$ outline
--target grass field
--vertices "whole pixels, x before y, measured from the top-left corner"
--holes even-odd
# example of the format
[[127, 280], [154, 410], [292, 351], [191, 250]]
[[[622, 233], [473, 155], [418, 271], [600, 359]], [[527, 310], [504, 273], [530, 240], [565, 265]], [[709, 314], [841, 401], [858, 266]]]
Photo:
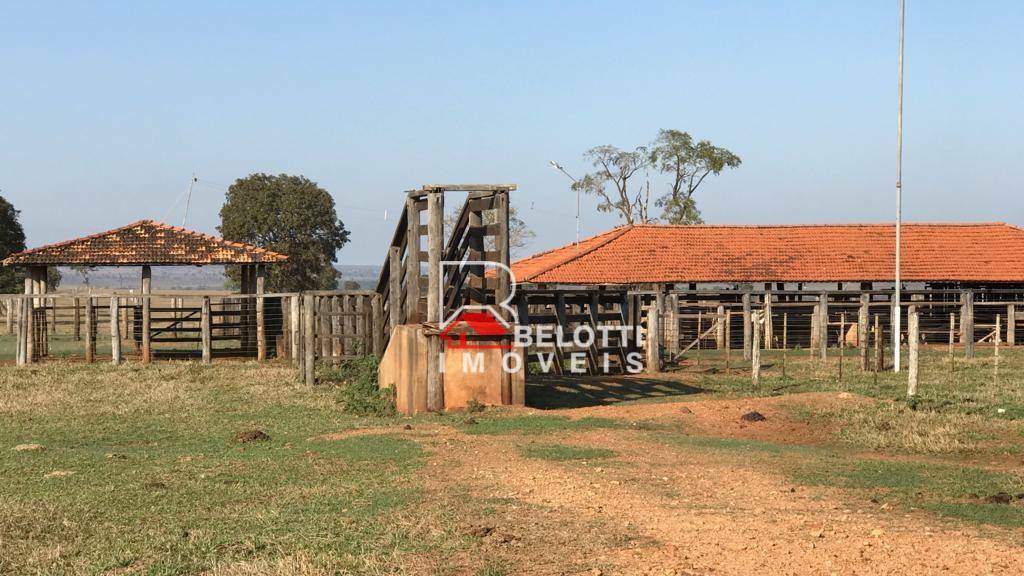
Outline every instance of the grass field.
[[[658, 540], [690, 538], [684, 527], [716, 513], [737, 530], [751, 520], [729, 512], [745, 490], [756, 501], [760, 483], [796, 485], [809, 492], [798, 518], [780, 507], [776, 536], [805, 534], [804, 521], [817, 501], [838, 498], [843, 506], [928, 514], [932, 522], [981, 528], [1002, 547], [1024, 543], [1024, 480], [1021, 473], [1024, 414], [1024, 353], [1004, 350], [998, 378], [993, 377], [990, 357], [959, 363], [952, 379], [940, 351], [926, 351], [917, 410], [906, 407], [903, 376], [859, 372], [850, 358], [841, 382], [834, 370], [790, 352], [785, 378], [777, 354], [768, 353], [762, 387], [754, 391], [746, 374], [717, 366], [711, 357], [655, 380], [646, 378], [547, 382], [542, 392], [531, 385], [531, 401], [567, 410], [502, 410], [410, 418], [349, 416], [342, 410], [343, 389], [329, 385], [308, 388], [297, 383], [293, 368], [278, 364], [158, 362], [146, 368], [130, 363], [119, 367], [52, 361], [28, 368], [0, 367], [0, 574], [528, 574], [536, 562], [545, 562], [543, 573], [622, 569], [616, 550], [632, 550]], [[757, 427], [735, 424], [720, 401], [762, 407], [778, 435], [749, 436]], [[848, 394], [858, 401], [770, 403], [821, 391]], [[620, 493], [595, 509], [588, 495], [627, 488], [645, 496], [633, 503]], [[670, 523], [647, 535], [641, 523], [616, 521], [635, 512]], [[694, 485], [721, 486], [693, 500]], [[786, 437], [795, 429], [808, 431], [799, 439]]]

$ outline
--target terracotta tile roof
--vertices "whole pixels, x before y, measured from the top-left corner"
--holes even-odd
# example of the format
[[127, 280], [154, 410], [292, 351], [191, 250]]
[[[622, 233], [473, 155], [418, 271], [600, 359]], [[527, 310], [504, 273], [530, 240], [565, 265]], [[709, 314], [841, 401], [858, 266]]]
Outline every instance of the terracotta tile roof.
[[[895, 228], [890, 224], [851, 224], [847, 225], [700, 225], [690, 226], [646, 225], [622, 226], [582, 241], [579, 246], [568, 245], [515, 262], [512, 267], [518, 282], [578, 284], [624, 284], [690, 282], [765, 282], [892, 281], [894, 274]], [[1024, 229], [1002, 223], [933, 224], [934, 223], [903, 224], [902, 276], [909, 281], [1024, 282]]]
[[123, 227], [75, 239], [47, 245], [13, 254], [3, 261], [3, 265], [83, 265], [106, 266], [170, 265], [239, 264], [280, 262], [288, 259], [285, 255], [247, 244], [228, 241], [221, 238], [150, 220], [142, 220]]

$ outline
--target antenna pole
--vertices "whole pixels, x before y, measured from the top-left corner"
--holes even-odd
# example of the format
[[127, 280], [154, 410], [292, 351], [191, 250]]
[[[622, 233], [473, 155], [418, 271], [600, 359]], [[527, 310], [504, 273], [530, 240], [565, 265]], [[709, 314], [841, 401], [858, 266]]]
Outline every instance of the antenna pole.
[[194, 171], [189, 182], [186, 201], [184, 214], [182, 223], [182, 227], [185, 227], [188, 215], [190, 205], [190, 201], [193, 189], [194, 183], [198, 181]]
[[896, 238], [895, 255], [895, 283], [893, 303], [893, 338], [894, 372], [898, 373], [900, 369], [901, 300], [901, 235], [902, 213], [902, 139], [903, 83], [904, 22], [905, 16], [905, 0], [900, 0], [899, 36], [898, 75], [897, 149], [896, 207], [896, 221], [895, 234]]

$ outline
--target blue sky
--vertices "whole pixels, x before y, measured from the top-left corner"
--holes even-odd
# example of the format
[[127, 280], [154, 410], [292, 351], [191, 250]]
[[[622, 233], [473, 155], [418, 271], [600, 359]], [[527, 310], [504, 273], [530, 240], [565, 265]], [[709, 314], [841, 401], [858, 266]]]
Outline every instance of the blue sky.
[[[32, 246], [150, 218], [181, 224], [183, 192], [194, 169], [198, 174], [188, 225], [213, 233], [226, 184], [253, 171], [302, 173], [332, 192], [353, 241], [339, 255], [342, 264], [377, 264], [382, 260], [405, 189], [436, 182], [515, 182], [514, 202], [537, 235], [531, 251], [573, 241], [575, 200], [566, 178], [547, 165], [554, 158], [577, 176], [587, 170], [581, 152], [600, 143], [628, 147], [646, 144], [661, 127], [685, 130], [740, 154], [744, 166], [709, 182], [698, 193], [698, 203], [709, 223], [880, 222], [894, 218], [897, 0], [854, 2], [515, 2], [431, 2], [3, 3], [0, 8], [0, 192], [18, 207]], [[905, 218], [932, 221], [998, 220], [1024, 225], [1024, 145], [1023, 2], [970, 3], [911, 0], [908, 4], [905, 86]], [[613, 215], [598, 214], [585, 204], [583, 234], [596, 233], [617, 224]]]

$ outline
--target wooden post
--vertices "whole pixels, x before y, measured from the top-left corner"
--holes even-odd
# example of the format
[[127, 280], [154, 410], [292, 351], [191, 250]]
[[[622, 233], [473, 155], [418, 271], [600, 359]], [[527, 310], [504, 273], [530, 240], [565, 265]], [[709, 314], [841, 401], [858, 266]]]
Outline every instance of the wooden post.
[[762, 323], [761, 316], [764, 312], [756, 312], [752, 318], [752, 329], [753, 335], [752, 339], [751, 360], [751, 373], [752, 385], [757, 389], [760, 384], [760, 346]]
[[24, 313], [24, 300], [20, 299], [12, 299], [11, 304], [17, 303], [15, 320], [16, 340], [16, 366], [22, 366], [25, 364], [25, 346]]
[[16, 300], [9, 298], [5, 300], [5, 315], [6, 331], [8, 335], [13, 334], [14, 327], [13, 324], [14, 311], [14, 307]]
[[719, 306], [720, 311], [724, 312], [724, 322], [722, 340], [725, 352], [725, 366], [727, 373], [730, 367], [731, 345], [731, 310], [724, 310], [724, 306]]
[[[702, 310], [698, 308], [697, 317], [696, 342], [696, 352], [695, 357], [696, 361], [696, 365], [699, 369], [701, 362], [702, 338], [703, 331]], [[663, 301], [659, 300], [658, 305], [659, 310], [661, 310]]]
[[660, 312], [655, 301], [649, 310], [647, 319], [646, 342], [646, 361], [648, 373], [661, 373], [660, 345], [659, 338], [660, 332], [659, 328], [660, 316]]
[[297, 293], [289, 297], [290, 310], [289, 317], [291, 335], [290, 340], [291, 353], [293, 364], [300, 367], [302, 364], [302, 336], [301, 327], [302, 323], [301, 312], [301, 296]]
[[716, 333], [716, 348], [720, 350], [726, 347], [725, 343], [726, 335], [726, 314], [724, 305], [719, 304], [716, 309], [717, 324]]
[[743, 324], [743, 356], [744, 360], [751, 360], [751, 329], [752, 331], [750, 292], [744, 292], [742, 296]]
[[917, 394], [918, 383], [919, 339], [919, 314], [916, 310], [909, 314], [908, 323], [908, 344], [909, 352], [908, 375], [908, 386], [907, 393], [908, 399], [914, 399]]
[[[35, 320], [34, 316], [35, 304], [35, 299], [31, 297], [26, 299], [24, 328], [25, 330], [25, 364], [31, 364], [36, 360], [35, 349]], [[34, 295], [35, 286], [34, 279], [35, 272], [34, 268], [30, 268], [29, 273], [25, 278], [25, 294]]]
[[372, 353], [372, 347], [367, 337], [369, 332], [366, 327], [367, 323], [367, 308], [365, 304], [367, 297], [362, 295], [354, 296], [355, 327], [354, 332], [357, 339], [356, 342], [357, 346], [356, 353], [363, 356], [368, 355]]
[[1015, 346], [1015, 333], [1016, 327], [1015, 304], [1010, 304], [1007, 306], [1006, 327], [1006, 345], [1010, 347]]
[[[421, 259], [422, 239], [420, 231], [420, 218], [421, 210], [417, 204], [419, 200], [417, 198], [409, 197], [406, 204], [407, 215], [405, 277], [406, 305], [405, 319], [402, 323], [414, 324], [423, 320], [420, 316], [420, 301], [421, 289], [420, 285], [421, 271]], [[428, 193], [428, 211], [431, 194], [443, 194], [441, 191]], [[429, 242], [429, 229], [428, 231], [428, 244]]]
[[952, 383], [952, 376], [954, 372], [955, 356], [955, 332], [956, 320], [955, 313], [950, 313], [949, 331], [948, 340], [948, 350], [950, 370], [950, 383]]
[[876, 373], [884, 370], [884, 336], [881, 329], [879, 315], [874, 315], [874, 338], [875, 360], [875, 371]]
[[304, 382], [308, 385], [312, 386], [315, 382], [315, 358], [316, 354], [315, 331], [315, 296], [307, 294], [303, 299], [304, 328], [303, 343], [304, 352], [303, 369]]
[[402, 271], [399, 247], [391, 246], [389, 251], [389, 333], [394, 331], [395, 327], [405, 323], [405, 318], [402, 311], [402, 286], [401, 279]]
[[773, 350], [773, 342], [772, 342], [774, 334], [772, 318], [772, 302], [773, 298], [771, 292], [766, 290], [763, 303], [763, 316], [764, 350]]
[[788, 350], [788, 313], [784, 312], [783, 315], [783, 324], [782, 347], [782, 377], [785, 378], [786, 376], [787, 348]]
[[838, 381], [841, 382], [843, 374], [843, 365], [845, 353], [845, 341], [846, 319], [845, 312], [840, 313], [840, 326], [838, 346], [839, 348], [838, 375]]
[[152, 273], [149, 265], [142, 266], [141, 281], [142, 313], [142, 363], [150, 363], [152, 359], [151, 338], [151, 283]]
[[371, 331], [372, 351], [375, 356], [380, 357], [383, 355], [383, 336], [382, 315], [382, 303], [380, 294], [376, 293], [371, 296]]
[[860, 353], [861, 367], [862, 371], [869, 371], [869, 363], [868, 346], [869, 336], [868, 332], [869, 328], [869, 313], [870, 293], [862, 293], [860, 296], [860, 306], [858, 310], [858, 345], [860, 349]]
[[265, 301], [264, 297], [265, 289], [265, 266], [261, 264], [255, 264], [256, 320], [257, 361], [262, 362], [266, 360], [267, 356], [267, 349], [265, 309]]
[[819, 296], [819, 311], [820, 315], [819, 323], [820, 359], [824, 362], [827, 358], [829, 306], [827, 292], [822, 292]]
[[330, 358], [333, 359], [332, 329], [332, 298], [328, 296], [318, 296], [317, 299], [318, 328], [320, 345], [320, 355], [325, 361]]
[[204, 296], [202, 300], [200, 322], [202, 353], [202, 364], [210, 364], [212, 360], [212, 343], [211, 320], [211, 301], [209, 296]]
[[93, 363], [95, 354], [95, 331], [94, 327], [95, 319], [93, 303], [92, 297], [87, 297], [85, 301], [85, 327], [86, 331], [85, 360], [88, 363]]
[[[678, 294], [669, 294], [665, 299], [665, 316], [664, 320], [665, 326], [664, 333], [666, 348], [668, 354], [670, 358], [675, 358], [679, 350], [679, 341]], [[722, 348], [721, 340], [718, 340], [718, 349]]]
[[120, 364], [122, 355], [121, 350], [121, 339], [119, 313], [119, 298], [116, 296], [110, 296], [110, 334], [111, 342], [112, 364], [116, 365]]
[[999, 370], [1001, 335], [1001, 317], [997, 313], [994, 335], [994, 350], [993, 354], [994, 358], [993, 371], [995, 378], [998, 378]]
[[815, 304], [812, 310], [810, 322], [810, 339], [808, 348], [810, 356], [813, 358], [820, 345], [820, 333], [821, 331], [819, 326], [820, 320], [820, 308], [819, 304]]
[[[427, 242], [428, 265], [427, 322], [439, 323], [441, 319], [441, 309], [440, 294], [442, 279], [440, 265], [442, 257], [444, 233], [443, 226], [443, 191], [432, 191], [427, 194], [428, 227]], [[443, 410], [444, 404], [443, 375], [441, 371], [442, 343], [439, 336], [428, 336], [427, 365], [427, 410], [433, 412]], [[511, 404], [511, 391], [502, 386], [501, 394], [502, 404]]]
[[332, 359], [335, 361], [342, 356], [348, 353], [351, 343], [342, 336], [348, 334], [348, 317], [341, 314], [347, 312], [348, 304], [348, 295], [344, 296], [334, 296], [328, 297], [325, 307], [332, 314], [330, 320], [330, 327], [332, 335], [330, 347]]
[[964, 289], [961, 294], [961, 341], [964, 345], [965, 358], [974, 358], [974, 345], [975, 341], [974, 334], [974, 308], [973, 304], [974, 298], [973, 290], [969, 289]]
[[73, 337], [74, 341], [81, 341], [81, 325], [80, 304], [80, 300], [78, 297], [74, 297], [72, 301], [73, 309]]

